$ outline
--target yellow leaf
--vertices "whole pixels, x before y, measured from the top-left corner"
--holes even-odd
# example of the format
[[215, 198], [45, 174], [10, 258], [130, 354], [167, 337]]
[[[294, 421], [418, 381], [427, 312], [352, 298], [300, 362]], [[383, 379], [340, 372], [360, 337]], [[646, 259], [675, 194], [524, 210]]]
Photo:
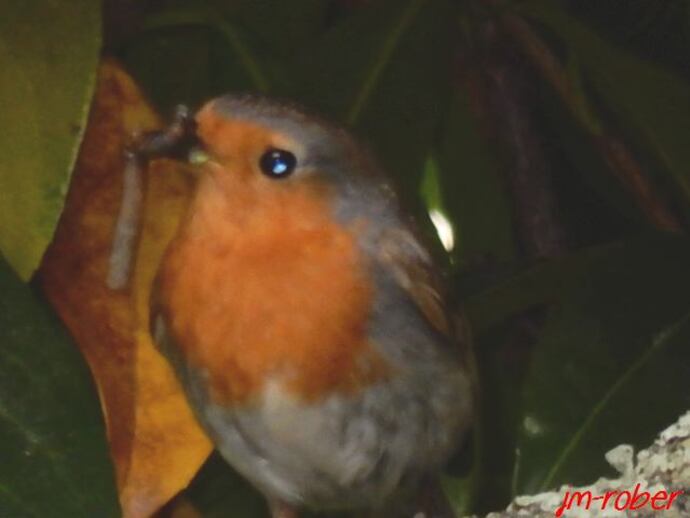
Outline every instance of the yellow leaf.
[[43, 288], [85, 355], [95, 378], [103, 406], [124, 516], [130, 518], [149, 517], [188, 484], [210, 452], [211, 444], [196, 423], [170, 367], [154, 347], [148, 331], [148, 301], [155, 269], [191, 194], [192, 182], [174, 161], [156, 161], [151, 165], [146, 182], [145, 213], [133, 281], [128, 289], [113, 292], [106, 284], [114, 225], [121, 200], [125, 144], [135, 133], [160, 127], [160, 121], [130, 77], [115, 62], [105, 62], [100, 70], [96, 95], [65, 208], [54, 239], [44, 259], [40, 272]]

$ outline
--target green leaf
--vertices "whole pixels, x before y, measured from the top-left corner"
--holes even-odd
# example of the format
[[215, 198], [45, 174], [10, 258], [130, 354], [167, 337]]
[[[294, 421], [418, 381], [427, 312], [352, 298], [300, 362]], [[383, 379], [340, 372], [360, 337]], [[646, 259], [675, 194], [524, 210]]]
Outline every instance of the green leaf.
[[[258, 61], [253, 50], [246, 42], [246, 38], [235, 24], [227, 19], [223, 18], [221, 14], [210, 9], [191, 8], [166, 11], [151, 17], [147, 21], [147, 30], [152, 31], [171, 28], [175, 29], [195, 27], [210, 29], [222, 38], [222, 42], [236, 62], [235, 66], [242, 69], [242, 75], [246, 75], [250, 80], [252, 88], [261, 92], [266, 92], [269, 88], [269, 83], [262, 66]], [[233, 68], [230, 62], [217, 63], [221, 69]], [[180, 55], [190, 54], [188, 50], [181, 49]], [[210, 52], [213, 46], [209, 44], [206, 52]], [[207, 73], [211, 74], [216, 71], [211, 68]]]
[[184, 104], [197, 107], [212, 98], [230, 91], [260, 91], [269, 88], [267, 76], [244, 37], [232, 24], [223, 22], [222, 27], [211, 25], [210, 14], [195, 9], [183, 11], [166, 12], [151, 18], [148, 22], [148, 30], [138, 38], [133, 40], [123, 49], [122, 56], [129, 70], [146, 91], [164, 116], [172, 114], [175, 105]]
[[687, 137], [690, 133], [690, 85], [669, 71], [646, 61], [641, 60], [609, 43], [576, 19], [565, 12], [552, 0], [531, 0], [520, 4], [521, 12], [546, 25], [560, 37], [582, 65], [592, 85], [609, 106], [613, 108], [626, 126], [632, 127], [644, 143], [652, 149], [658, 159], [668, 170], [686, 199], [690, 199], [690, 148], [687, 144]]
[[[573, 118], [551, 87], [542, 83], [537, 86], [545, 123], [549, 125], [544, 130], [555, 138], [550, 139], [550, 144], [557, 148], [562, 155], [564, 163], [559, 169], [559, 177], [575, 174], [576, 178], [564, 178], [560, 181], [577, 182], [581, 179], [594, 195], [591, 203], [578, 192], [567, 191], [572, 203], [561, 210], [563, 219], [572, 221], [571, 228], [581, 226], [591, 229], [594, 223], [601, 232], [612, 222], [616, 220], [639, 226], [645, 222], [645, 215], [631, 197], [621, 180], [613, 175], [604, 157], [594, 144], [588, 129], [596, 133], [600, 133], [599, 122], [590, 117], [591, 108], [578, 109], [577, 114], [580, 121], [586, 121], [583, 125]], [[571, 61], [569, 75], [572, 84], [579, 84], [581, 80], [581, 69]], [[605, 212], [603, 219], [600, 211], [592, 210], [592, 204], [600, 201]], [[585, 93], [581, 90], [578, 99], [585, 99]]]
[[0, 516], [17, 518], [24, 517], [114, 517], [120, 514], [116, 494], [113, 468], [109, 458], [100, 406], [90, 374], [80, 354], [52, 314], [10, 270], [0, 256], [0, 459]]
[[460, 267], [483, 261], [502, 262], [511, 260], [515, 252], [511, 203], [503, 182], [495, 154], [479, 132], [476, 119], [471, 110], [468, 90], [458, 90], [450, 103], [446, 128], [437, 153], [440, 170], [440, 189], [443, 194], [447, 214], [455, 229], [455, 247], [452, 256]]
[[0, 21], [0, 59], [3, 69], [0, 85], [0, 111], [5, 129], [0, 148], [0, 250], [25, 281], [32, 275], [51, 239], [62, 209], [70, 177], [86, 122], [90, 100], [93, 92], [100, 47], [100, 2], [89, 0], [76, 0], [67, 11], [61, 2], [4, 1]]
[[199, 105], [212, 95], [208, 74], [211, 67], [209, 61], [210, 31], [203, 27], [189, 27], [161, 29], [157, 31], [149, 31], [142, 36], [133, 40], [123, 49], [121, 56], [127, 69], [146, 92], [164, 118], [171, 118], [175, 106], [180, 104]]
[[[136, 74], [154, 85], [153, 94], [156, 101], [163, 99], [162, 105], [169, 107], [172, 103], [166, 100], [172, 90], [177, 91], [175, 102], [202, 102], [213, 96], [232, 91], [256, 91], [264, 93], [275, 89], [277, 83], [283, 86], [290, 83], [292, 74], [289, 59], [304, 46], [310, 46], [321, 30], [328, 4], [320, 0], [306, 0], [297, 4], [275, 0], [247, 0], [229, 3], [216, 1], [193, 4], [183, 3], [157, 12], [146, 19], [142, 38], [126, 53], [136, 66]], [[161, 74], [166, 83], [159, 85]], [[159, 70], [152, 72], [147, 68], [152, 66]], [[151, 53], [158, 46], [158, 55]]]
[[322, 0], [301, 0], [297, 2], [287, 2], [283, 0], [245, 0], [239, 3], [233, 16], [234, 20], [253, 34], [258, 46], [263, 49], [262, 56], [272, 55], [287, 59], [295, 52], [311, 45], [323, 27], [329, 3]]
[[586, 248], [564, 257], [545, 261], [518, 271], [505, 274], [485, 287], [476, 289], [474, 293], [468, 296], [463, 305], [475, 333], [482, 333], [499, 324], [510, 317], [537, 306], [560, 301], [566, 291], [579, 281], [581, 274], [602, 258], [614, 253], [624, 246], [621, 242]]
[[685, 0], [666, 0], [662, 2], [655, 0], [616, 0], [607, 2], [569, 2], [568, 9], [586, 21], [588, 25], [595, 26], [607, 39], [623, 45], [635, 54], [660, 64], [674, 68], [687, 77], [689, 61], [687, 49], [690, 44], [690, 24], [687, 15], [690, 4]]
[[397, 49], [396, 49], [409, 26], [414, 20], [424, 2], [423, 0], [409, 0], [401, 11], [394, 19], [388, 30], [383, 33], [385, 36], [382, 42], [365, 74], [347, 111], [345, 120], [348, 125], [354, 125], [359, 122], [363, 110], [370, 99], [380, 80], [382, 75]]
[[690, 376], [690, 303], [687, 296], [690, 286], [687, 266], [690, 262], [690, 240], [665, 237], [654, 237], [635, 241], [609, 250], [584, 269], [560, 296], [562, 302], [551, 314], [533, 354], [531, 370], [525, 382], [524, 404], [518, 444], [519, 461], [515, 474], [515, 486], [518, 493], [533, 493], [565, 483], [580, 484], [592, 482], [606, 471], [605, 452], [619, 444], [626, 443], [640, 447], [650, 443], [658, 432], [690, 406], [686, 383]]
[[402, 194], [410, 206], [420, 209], [419, 187], [424, 166], [432, 145], [434, 133], [447, 100], [451, 57], [451, 35], [453, 30], [451, 6], [445, 1], [413, 0], [387, 0], [359, 9], [319, 40], [315, 41], [294, 66], [293, 75], [299, 83], [289, 94], [322, 113], [348, 125], [372, 148], [385, 167], [402, 187]]

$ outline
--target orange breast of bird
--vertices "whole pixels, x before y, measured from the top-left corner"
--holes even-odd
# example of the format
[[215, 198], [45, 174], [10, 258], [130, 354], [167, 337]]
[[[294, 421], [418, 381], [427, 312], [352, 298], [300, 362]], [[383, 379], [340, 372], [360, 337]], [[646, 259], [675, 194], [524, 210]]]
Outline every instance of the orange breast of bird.
[[[169, 330], [187, 362], [206, 373], [212, 397], [220, 403], [245, 404], [260, 396], [267, 382], [277, 380], [298, 398], [312, 402], [334, 393], [355, 393], [389, 375], [388, 365], [368, 341], [367, 327], [374, 294], [366, 263], [357, 245], [355, 230], [340, 225], [332, 216], [328, 189], [313, 182], [286, 183], [257, 176], [253, 162], [236, 158], [232, 163], [213, 163], [215, 170], [203, 175], [188, 215], [161, 266], [158, 278], [158, 302], [167, 320]], [[250, 150], [264, 145], [260, 131], [235, 125], [224, 128], [224, 138], [253, 135], [246, 143], [237, 138], [250, 158], [256, 154]], [[235, 149], [237, 156], [242, 156], [242, 149]]]

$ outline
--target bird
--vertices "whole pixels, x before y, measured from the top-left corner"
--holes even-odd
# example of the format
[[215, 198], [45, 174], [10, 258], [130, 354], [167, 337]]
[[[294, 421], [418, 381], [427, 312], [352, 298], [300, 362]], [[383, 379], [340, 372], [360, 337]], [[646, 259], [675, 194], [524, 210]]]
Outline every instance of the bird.
[[346, 129], [295, 104], [257, 95], [227, 94], [208, 101], [194, 114], [183, 110], [170, 131], [157, 134], [140, 147], [149, 157], [179, 150], [181, 141], [199, 170], [192, 200], [158, 267], [151, 298], [151, 333], [157, 346], [170, 363], [197, 418], [224, 459], [265, 496], [272, 518], [295, 518], [303, 511], [367, 511], [373, 516], [415, 516], [414, 499], [439, 472], [466, 437], [473, 421], [475, 402], [468, 343], [444, 294], [444, 277], [373, 153]]

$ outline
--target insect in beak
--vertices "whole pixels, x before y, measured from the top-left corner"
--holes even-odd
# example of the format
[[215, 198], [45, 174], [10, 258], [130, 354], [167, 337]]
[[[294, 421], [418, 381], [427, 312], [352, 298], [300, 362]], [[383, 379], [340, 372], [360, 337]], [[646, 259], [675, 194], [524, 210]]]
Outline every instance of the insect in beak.
[[143, 176], [147, 170], [150, 161], [159, 158], [178, 160], [196, 166], [206, 163], [209, 159], [196, 134], [196, 120], [188, 107], [181, 105], [176, 108], [172, 123], [163, 130], [149, 132], [136, 136], [125, 151], [125, 165], [123, 175], [123, 190], [120, 208], [115, 227], [106, 283], [113, 290], [125, 289], [130, 281], [134, 255], [139, 234], [143, 210], [144, 188]]

